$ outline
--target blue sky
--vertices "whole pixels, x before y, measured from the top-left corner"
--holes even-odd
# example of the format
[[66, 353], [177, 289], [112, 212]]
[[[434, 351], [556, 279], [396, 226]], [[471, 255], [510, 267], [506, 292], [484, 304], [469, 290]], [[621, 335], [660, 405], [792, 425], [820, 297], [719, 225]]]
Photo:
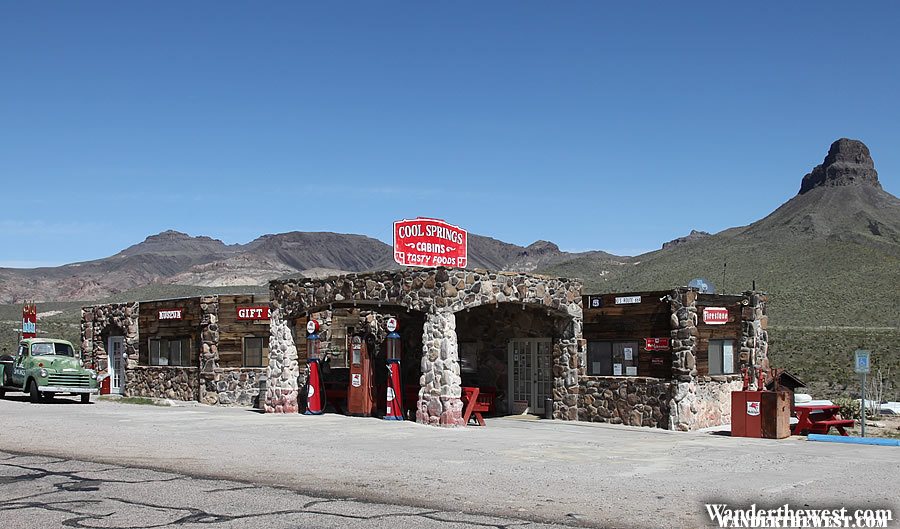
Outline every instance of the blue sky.
[[0, 165], [6, 206], [0, 212], [0, 265], [35, 266], [104, 257], [167, 228], [245, 243], [262, 234], [296, 230], [362, 233], [390, 242], [391, 221], [418, 216], [440, 217], [478, 233], [523, 245], [545, 238], [568, 250], [598, 249], [635, 255], [697, 228], [713, 232], [759, 219], [795, 194], [805, 173], [822, 160], [830, 143], [841, 136], [861, 139], [870, 146], [885, 190], [900, 195], [900, 71], [898, 67], [900, 3], [777, 2], [773, 3], [429, 2], [21, 2], [5, 2], [0, 10]]

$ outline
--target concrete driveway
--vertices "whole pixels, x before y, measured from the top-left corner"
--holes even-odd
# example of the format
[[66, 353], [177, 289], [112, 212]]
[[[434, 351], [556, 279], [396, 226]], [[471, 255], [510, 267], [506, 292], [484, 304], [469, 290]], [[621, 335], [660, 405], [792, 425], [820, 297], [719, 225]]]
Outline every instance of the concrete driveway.
[[[556, 421], [488, 420], [486, 428], [445, 429], [371, 419], [337, 416], [263, 415], [251, 410], [207, 407], [160, 407], [103, 402], [89, 405], [63, 403], [35, 405], [8, 398], [0, 402], [0, 450], [154, 470], [198, 477], [280, 487], [315, 497], [352, 498], [393, 505], [482, 514], [552, 523], [612, 527], [694, 527], [710, 525], [703, 504], [714, 501], [739, 506], [752, 504], [821, 507], [843, 506], [898, 509], [896, 492], [900, 486], [900, 451], [896, 448], [815, 443], [796, 438], [780, 441], [739, 439], [703, 433], [680, 433], [651, 429]], [[276, 497], [269, 508], [276, 510], [284, 507]]]

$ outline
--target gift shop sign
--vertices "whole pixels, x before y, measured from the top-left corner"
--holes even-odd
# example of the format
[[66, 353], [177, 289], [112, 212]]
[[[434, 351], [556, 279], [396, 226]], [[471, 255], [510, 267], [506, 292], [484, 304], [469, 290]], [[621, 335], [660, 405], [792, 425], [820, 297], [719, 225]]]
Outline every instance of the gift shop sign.
[[729, 318], [728, 309], [723, 307], [707, 307], [703, 309], [703, 320], [704, 324], [717, 325], [727, 324]]
[[248, 306], [246, 307], [239, 307], [236, 309], [237, 313], [237, 320], [241, 321], [256, 320], [269, 320], [269, 306]]
[[394, 259], [399, 265], [428, 267], [441, 266], [461, 268], [465, 268], [467, 264], [467, 232], [463, 229], [438, 219], [422, 218], [417, 218], [413, 220], [403, 220], [394, 222], [393, 239]]

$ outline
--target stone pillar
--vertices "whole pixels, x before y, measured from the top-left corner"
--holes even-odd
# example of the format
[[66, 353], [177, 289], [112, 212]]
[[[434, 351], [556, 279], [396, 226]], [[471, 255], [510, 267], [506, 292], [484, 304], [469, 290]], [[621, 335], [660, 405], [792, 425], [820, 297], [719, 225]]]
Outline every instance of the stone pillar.
[[198, 401], [211, 405], [218, 404], [218, 394], [217, 385], [222, 373], [219, 363], [218, 345], [219, 341], [218, 308], [218, 296], [202, 296], [200, 300], [201, 322], [200, 336], [201, 340], [199, 355], [200, 374]]
[[[742, 294], [743, 298], [742, 303], [742, 332], [740, 348], [740, 366], [749, 368], [757, 367], [768, 371], [769, 365], [767, 354], [768, 350], [767, 313], [767, 296], [764, 292], [752, 291], [747, 291]], [[756, 376], [751, 376], [751, 389], [755, 389], [756, 383]]]
[[296, 346], [292, 333], [287, 321], [282, 318], [280, 310], [273, 307], [270, 312], [270, 337], [267, 388], [265, 398], [265, 412], [270, 413], [297, 413], [300, 371]]
[[93, 339], [94, 335], [93, 310], [90, 306], [81, 309], [81, 337], [82, 359], [83, 367], [88, 368], [97, 369], [95, 362], [95, 358], [94, 343]]
[[448, 311], [437, 311], [426, 314], [423, 332], [423, 344], [422, 371], [416, 419], [419, 423], [444, 426], [465, 426], [462, 417], [461, 384], [455, 313]]
[[698, 295], [697, 290], [680, 288], [670, 294], [672, 365], [673, 384], [669, 406], [669, 425], [671, 429], [686, 431], [691, 430], [695, 422], [695, 415], [699, 412], [697, 390], [697, 371], [696, 367], [697, 327], [698, 319], [696, 303]]
[[583, 408], [583, 403], [580, 399], [580, 376], [584, 373], [585, 357], [585, 343], [582, 339], [582, 333], [583, 319], [579, 316], [565, 322], [563, 331], [554, 342], [552, 356], [553, 368], [553, 418], [564, 420], [579, 420], [579, 403]]

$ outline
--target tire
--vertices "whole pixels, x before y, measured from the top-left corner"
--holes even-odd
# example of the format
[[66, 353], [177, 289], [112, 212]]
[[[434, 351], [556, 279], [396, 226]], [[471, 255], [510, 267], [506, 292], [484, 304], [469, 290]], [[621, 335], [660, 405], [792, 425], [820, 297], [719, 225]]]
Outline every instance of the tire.
[[81, 404], [90, 404], [90, 394], [88, 393], [84, 393], [80, 395], [80, 400]]
[[38, 389], [38, 387], [35, 380], [29, 381], [28, 391], [31, 403], [36, 404], [41, 402], [41, 395]]

